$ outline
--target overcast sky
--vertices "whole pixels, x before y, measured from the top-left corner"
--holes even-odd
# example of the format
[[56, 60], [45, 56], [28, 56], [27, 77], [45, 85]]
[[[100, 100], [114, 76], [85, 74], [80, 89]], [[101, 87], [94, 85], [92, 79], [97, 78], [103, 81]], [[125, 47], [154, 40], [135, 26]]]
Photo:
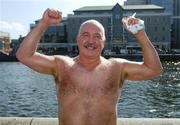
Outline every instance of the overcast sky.
[[29, 32], [29, 28], [31, 23], [34, 23], [34, 21], [40, 18], [42, 18], [41, 17], [43, 13], [46, 8], [54, 8], [59, 10], [63, 12], [63, 16], [66, 17], [68, 13], [69, 14], [73, 14], [73, 10], [77, 9], [84, 6], [93, 6], [110, 5], [114, 5], [117, 3], [121, 4], [122, 5], [125, 0], [0, 0], [0, 31], [9, 32], [10, 34], [11, 39], [15, 39], [19, 38], [20, 35], [24, 36]]

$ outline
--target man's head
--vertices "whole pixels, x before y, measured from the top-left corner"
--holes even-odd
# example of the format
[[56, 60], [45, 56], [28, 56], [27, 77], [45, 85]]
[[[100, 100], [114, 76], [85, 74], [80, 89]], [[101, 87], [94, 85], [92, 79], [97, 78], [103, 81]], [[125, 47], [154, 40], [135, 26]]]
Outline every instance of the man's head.
[[105, 37], [105, 31], [103, 26], [98, 21], [94, 20], [89, 20], [85, 21], [85, 22], [81, 24], [77, 38], [77, 42], [79, 49], [80, 56], [81, 55], [85, 55], [83, 56], [91, 57], [100, 56], [102, 51], [104, 47]]

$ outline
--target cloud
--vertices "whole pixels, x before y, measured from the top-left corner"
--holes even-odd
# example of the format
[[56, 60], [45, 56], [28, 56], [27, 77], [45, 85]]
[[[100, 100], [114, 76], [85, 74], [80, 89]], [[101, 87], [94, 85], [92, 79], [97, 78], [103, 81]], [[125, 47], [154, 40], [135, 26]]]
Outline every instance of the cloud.
[[19, 38], [20, 34], [21, 35], [23, 36], [27, 34], [28, 30], [26, 26], [20, 23], [16, 22], [12, 22], [0, 21], [0, 31], [11, 33], [10, 34], [11, 39], [15, 39]]

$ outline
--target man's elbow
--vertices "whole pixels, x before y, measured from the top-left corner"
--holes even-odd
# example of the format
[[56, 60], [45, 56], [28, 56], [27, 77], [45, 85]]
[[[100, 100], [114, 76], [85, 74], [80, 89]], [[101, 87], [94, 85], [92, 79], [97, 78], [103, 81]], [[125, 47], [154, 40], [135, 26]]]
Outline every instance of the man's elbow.
[[163, 67], [161, 66], [158, 68], [153, 70], [153, 73], [154, 77], [159, 76], [163, 73]]
[[23, 62], [25, 59], [23, 52], [17, 51], [16, 54], [16, 58], [21, 62]]
[[21, 58], [21, 54], [18, 50], [16, 53], [16, 57], [20, 62]]

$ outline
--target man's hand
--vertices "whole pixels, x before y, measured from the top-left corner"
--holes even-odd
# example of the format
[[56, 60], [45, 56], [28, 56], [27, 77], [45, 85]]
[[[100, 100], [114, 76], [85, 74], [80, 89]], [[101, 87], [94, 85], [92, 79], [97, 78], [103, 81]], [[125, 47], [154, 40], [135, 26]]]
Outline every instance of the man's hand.
[[44, 13], [42, 18], [41, 21], [45, 26], [48, 26], [52, 24], [57, 24], [61, 22], [62, 18], [62, 12], [58, 11], [59, 10], [50, 9], [48, 8]]
[[133, 34], [137, 34], [139, 31], [144, 29], [145, 28], [144, 23], [144, 21], [140, 19], [136, 18], [135, 19], [135, 14], [137, 13], [132, 14], [134, 15], [128, 17], [124, 17], [122, 20], [124, 26], [127, 30]]

